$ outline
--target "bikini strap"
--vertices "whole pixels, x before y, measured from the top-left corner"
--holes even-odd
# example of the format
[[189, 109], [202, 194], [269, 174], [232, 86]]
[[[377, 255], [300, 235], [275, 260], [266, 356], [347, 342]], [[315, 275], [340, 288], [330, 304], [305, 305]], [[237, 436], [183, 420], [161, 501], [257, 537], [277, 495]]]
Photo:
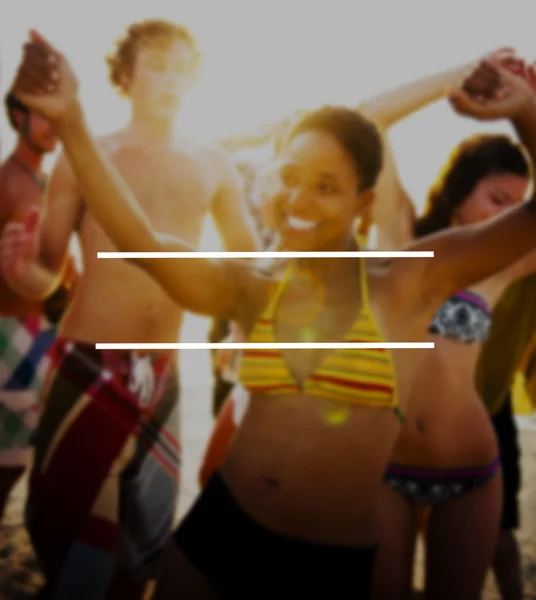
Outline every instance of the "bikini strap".
[[285, 272], [280, 282], [278, 283], [274, 293], [272, 294], [269, 302], [266, 308], [263, 312], [263, 316], [272, 316], [283, 292], [290, 278], [291, 273], [294, 267], [294, 262], [288, 264], [285, 270]]
[[361, 297], [362, 309], [363, 314], [370, 314], [369, 295], [368, 284], [364, 257], [360, 257], [359, 261], [360, 265], [360, 273], [361, 293]]
[[368, 232], [362, 232], [358, 230], [356, 233], [356, 239], [358, 243], [359, 249], [366, 248], [368, 244], [369, 238]]

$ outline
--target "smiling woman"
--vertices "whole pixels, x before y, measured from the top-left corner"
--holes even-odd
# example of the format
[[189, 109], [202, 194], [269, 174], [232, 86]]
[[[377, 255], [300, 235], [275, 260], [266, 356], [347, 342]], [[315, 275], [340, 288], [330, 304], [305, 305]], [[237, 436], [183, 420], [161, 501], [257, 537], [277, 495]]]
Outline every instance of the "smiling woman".
[[[501, 502], [501, 467], [496, 437], [486, 410], [474, 386], [475, 370], [479, 354], [488, 337], [495, 316], [494, 307], [504, 289], [513, 281], [536, 266], [536, 255], [529, 253], [514, 264], [464, 289], [459, 290], [443, 303], [428, 326], [429, 339], [435, 343], [435, 351], [424, 356], [421, 369], [415, 380], [407, 420], [396, 443], [386, 475], [386, 483], [378, 503], [382, 527], [374, 600], [392, 599], [399, 593], [410, 594], [413, 549], [418, 532], [415, 524], [423, 506], [431, 510], [426, 538], [427, 592], [431, 597], [476, 598], [479, 594], [496, 544]], [[455, 148], [429, 191], [424, 215], [415, 220], [410, 201], [396, 178], [394, 188], [379, 194], [379, 204], [394, 198], [393, 204], [379, 212], [378, 227], [383, 239], [392, 241], [388, 247], [396, 247], [396, 243], [456, 229], [462, 226], [478, 228], [523, 204], [529, 183], [530, 167], [523, 147], [506, 135], [480, 134], [466, 139]], [[501, 387], [492, 388], [514, 355], [509, 348], [500, 342], [495, 349], [500, 366], [486, 372], [486, 387], [499, 394]], [[502, 335], [502, 343], [516, 335], [515, 346], [521, 343], [523, 323], [527, 315], [520, 314], [519, 295], [507, 320], [507, 336]], [[507, 53], [503, 68], [510, 73], [520, 60]], [[501, 253], [504, 247], [500, 244], [489, 252]], [[451, 534], [457, 528], [465, 533], [459, 536]], [[525, 138], [528, 150], [532, 140]]]
[[[327, 107], [306, 116], [291, 129], [283, 146], [283, 157], [280, 163], [281, 193], [273, 195], [273, 214], [276, 226], [280, 231], [282, 247], [291, 250], [346, 250], [351, 248], [354, 234], [350, 229], [350, 239], [341, 238], [341, 227], [345, 228], [363, 213], [373, 198], [371, 187], [382, 167], [382, 150], [381, 139], [375, 126], [369, 121], [346, 108]], [[331, 247], [328, 240], [338, 240], [342, 247]]]
[[[377, 498], [419, 363], [412, 352], [354, 348], [349, 350], [277, 350], [249, 361], [251, 401], [243, 423], [221, 469], [213, 477], [177, 531], [166, 552], [156, 598], [275, 597], [283, 588], [288, 595], [308, 596], [314, 592], [332, 596], [368, 597], [377, 539], [375, 516]], [[306, 335], [321, 341], [402, 341], [422, 339], [438, 305], [456, 291], [503, 268], [533, 248], [536, 225], [536, 198], [479, 227], [461, 227], [415, 242], [406, 249], [435, 251], [435, 260], [401, 259], [390, 262], [350, 258], [296, 259], [282, 280], [259, 273], [252, 264], [235, 261], [141, 259], [138, 263], [176, 303], [193, 312], [237, 321], [246, 335], [268, 333], [277, 342], [298, 342]], [[283, 147], [281, 162], [295, 169], [296, 177], [276, 195], [278, 226], [296, 250], [356, 250], [354, 220], [365, 210], [380, 169], [381, 146], [377, 131], [363, 116], [349, 108], [326, 107], [307, 116], [298, 124]], [[13, 89], [21, 99], [53, 120], [91, 212], [120, 251], [192, 251], [192, 246], [184, 239], [162, 235], [153, 229], [141, 205], [113, 165], [101, 153], [86, 124], [77, 93], [76, 78], [68, 62], [37, 34], [33, 34]], [[453, 96], [457, 111], [475, 118], [511, 119], [536, 157], [536, 101], [521, 81], [479, 66]], [[320, 310], [303, 277], [304, 272], [319, 282], [326, 295]], [[288, 216], [316, 223], [312, 230], [288, 233]], [[468, 89], [487, 98], [486, 105], [475, 101]], [[237, 563], [248, 578], [236, 578]], [[52, 56], [56, 66], [42, 59], [43, 53]], [[294, 316], [310, 315], [307, 322]]]

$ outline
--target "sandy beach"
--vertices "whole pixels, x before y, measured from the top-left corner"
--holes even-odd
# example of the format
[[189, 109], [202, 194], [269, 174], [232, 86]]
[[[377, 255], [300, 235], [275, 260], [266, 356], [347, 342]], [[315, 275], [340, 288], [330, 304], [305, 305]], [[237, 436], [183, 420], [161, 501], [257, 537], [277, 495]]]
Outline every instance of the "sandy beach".
[[[182, 485], [177, 517], [183, 515], [195, 498], [198, 491], [197, 482], [197, 471], [212, 424], [210, 409], [211, 380], [208, 351], [188, 351], [181, 355], [182, 389], [182, 439], [184, 450]], [[6, 517], [0, 531], [0, 600], [27, 600], [36, 592], [43, 582], [22, 522], [27, 481], [23, 480], [14, 493], [9, 504]], [[522, 513], [522, 529], [519, 533], [524, 563], [526, 586], [525, 598], [536, 599], [536, 421], [529, 418], [520, 419], [520, 434], [522, 447], [523, 475], [524, 484], [521, 495]], [[185, 323], [182, 340], [192, 342], [206, 339], [208, 321], [196, 317], [188, 316]], [[486, 590], [485, 600], [499, 599], [490, 576]], [[421, 569], [417, 570], [417, 585], [422, 581]]]

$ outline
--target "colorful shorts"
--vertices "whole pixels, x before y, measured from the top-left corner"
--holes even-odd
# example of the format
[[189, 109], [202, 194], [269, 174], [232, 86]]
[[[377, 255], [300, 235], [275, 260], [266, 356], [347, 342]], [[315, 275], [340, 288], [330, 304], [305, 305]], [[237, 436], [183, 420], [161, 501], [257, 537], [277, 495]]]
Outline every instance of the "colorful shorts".
[[57, 340], [51, 353], [52, 366], [43, 389], [43, 411], [36, 437], [35, 463], [31, 474], [27, 515], [28, 530], [50, 587], [60, 597], [101, 598], [114, 570], [137, 579], [149, 579], [154, 576], [161, 552], [170, 536], [177, 503], [180, 462], [179, 427], [179, 386], [176, 352], [152, 353], [142, 356], [130, 351], [96, 350], [94, 345], [74, 342], [62, 338]]
[[33, 452], [31, 440], [36, 428], [38, 412], [38, 397], [49, 363], [48, 353], [56, 335], [55, 329], [43, 316], [33, 315], [25, 317], [8, 317], [0, 318], [0, 467], [17, 467], [29, 465]]

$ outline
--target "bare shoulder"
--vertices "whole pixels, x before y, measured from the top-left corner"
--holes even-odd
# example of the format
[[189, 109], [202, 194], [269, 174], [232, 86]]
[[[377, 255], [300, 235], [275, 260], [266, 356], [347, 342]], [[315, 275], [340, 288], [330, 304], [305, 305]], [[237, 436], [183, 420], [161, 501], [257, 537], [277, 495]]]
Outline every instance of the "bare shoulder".
[[35, 204], [39, 204], [42, 200], [43, 195], [30, 176], [14, 162], [8, 160], [0, 166], [0, 227], [9, 219], [18, 218], [17, 215], [21, 215], [31, 206]]
[[178, 161], [190, 160], [194, 162], [197, 168], [203, 175], [206, 181], [210, 182], [210, 186], [214, 194], [226, 187], [231, 187], [239, 185], [240, 178], [234, 162], [232, 158], [226, 150], [215, 144], [204, 143], [184, 138], [177, 138], [174, 143], [174, 148]]
[[15, 181], [14, 173], [7, 163], [3, 163], [0, 167], [0, 222], [4, 222], [9, 216], [13, 210], [13, 206], [16, 201], [16, 196], [15, 192], [17, 187], [17, 181]]
[[[70, 163], [69, 159], [64, 150], [62, 150], [55, 159], [52, 174], [53, 181], [64, 180], [71, 180], [75, 181], [76, 177]], [[111, 154], [117, 147], [120, 142], [120, 134], [119, 133], [109, 134], [105, 136], [98, 137], [96, 140], [98, 147], [107, 154]]]
[[4, 161], [0, 166], [0, 190], [1, 198], [5, 199], [7, 195], [9, 195], [12, 188], [11, 182], [13, 181], [15, 173], [14, 169], [11, 168], [9, 161]]
[[222, 180], [228, 179], [231, 175], [232, 178], [237, 172], [235, 164], [232, 158], [226, 150], [220, 146], [216, 145], [207, 145], [202, 146], [202, 151], [206, 161], [216, 173], [218, 173]]

